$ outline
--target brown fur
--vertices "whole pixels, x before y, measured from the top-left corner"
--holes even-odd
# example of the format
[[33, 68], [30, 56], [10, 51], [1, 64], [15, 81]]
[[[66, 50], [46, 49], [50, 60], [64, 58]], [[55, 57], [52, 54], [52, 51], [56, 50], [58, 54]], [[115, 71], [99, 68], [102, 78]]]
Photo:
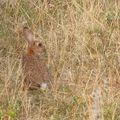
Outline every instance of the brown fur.
[[25, 77], [24, 83], [24, 87], [25, 87], [29, 89], [35, 89], [41, 86], [42, 83], [47, 83], [47, 84], [50, 89], [51, 85], [51, 78], [50, 71], [49, 73], [45, 60], [46, 62], [45, 57], [46, 51], [44, 46], [43, 46], [41, 42], [40, 44], [37, 40], [38, 44], [37, 46], [36, 41], [34, 41], [32, 32], [27, 28], [25, 26], [24, 30], [23, 28], [24, 34], [28, 42], [27, 51], [27, 52], [24, 56], [23, 54], [22, 61], [23, 70]]

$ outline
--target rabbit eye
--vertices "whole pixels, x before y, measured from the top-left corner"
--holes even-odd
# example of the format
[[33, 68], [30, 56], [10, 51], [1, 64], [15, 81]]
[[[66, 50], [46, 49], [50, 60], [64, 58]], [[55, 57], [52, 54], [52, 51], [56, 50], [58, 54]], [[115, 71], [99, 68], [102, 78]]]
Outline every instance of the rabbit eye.
[[42, 45], [43, 44], [39, 43], [38, 46], [41, 47]]

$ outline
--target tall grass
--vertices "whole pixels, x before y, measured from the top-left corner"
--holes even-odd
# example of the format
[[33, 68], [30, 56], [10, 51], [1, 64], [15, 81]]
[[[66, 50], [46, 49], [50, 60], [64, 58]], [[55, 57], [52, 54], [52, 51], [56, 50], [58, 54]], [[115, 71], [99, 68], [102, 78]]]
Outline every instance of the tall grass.
[[[120, 40], [120, 0], [50, 0], [48, 4], [48, 0], [0, 0], [0, 119], [5, 120], [69, 120], [120, 120]], [[22, 74], [21, 63], [21, 56], [25, 51], [26, 43], [24, 37], [17, 33], [17, 26], [21, 24], [25, 25], [31, 28], [46, 47], [48, 55], [48, 65], [55, 80], [55, 84], [52, 91], [32, 91], [30, 92], [21, 90], [24, 77]]]

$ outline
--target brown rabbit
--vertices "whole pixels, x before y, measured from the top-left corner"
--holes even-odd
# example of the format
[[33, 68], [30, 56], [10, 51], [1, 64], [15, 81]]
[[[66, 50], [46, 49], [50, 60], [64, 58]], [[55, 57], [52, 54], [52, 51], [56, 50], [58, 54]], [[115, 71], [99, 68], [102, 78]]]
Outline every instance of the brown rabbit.
[[22, 64], [25, 77], [24, 84], [24, 88], [27, 87], [29, 89], [35, 89], [40, 88], [42, 89], [51, 88], [52, 83], [51, 78], [51, 76], [46, 65], [45, 57], [46, 53], [46, 50], [44, 46], [41, 42], [34, 40], [34, 36], [31, 30], [26, 27], [23, 28], [23, 33], [26, 39], [28, 44], [27, 48], [27, 52], [24, 56], [23, 54], [22, 60]]

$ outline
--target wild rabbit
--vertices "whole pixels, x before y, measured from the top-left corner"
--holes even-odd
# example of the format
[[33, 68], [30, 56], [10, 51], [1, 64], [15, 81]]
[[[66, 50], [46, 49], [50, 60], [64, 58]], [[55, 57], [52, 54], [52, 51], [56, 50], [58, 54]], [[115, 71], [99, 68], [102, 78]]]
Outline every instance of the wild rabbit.
[[45, 46], [40, 42], [35, 40], [34, 37], [33, 33], [32, 32], [29, 28], [25, 27], [23, 29], [23, 33], [28, 44], [27, 46], [27, 50], [26, 54], [23, 55], [22, 60], [22, 64], [23, 70], [25, 77], [24, 84], [24, 88], [31, 89], [36, 89], [40, 88], [42, 89], [51, 88], [52, 85], [51, 76], [50, 72], [48, 70], [45, 59], [46, 51]]

